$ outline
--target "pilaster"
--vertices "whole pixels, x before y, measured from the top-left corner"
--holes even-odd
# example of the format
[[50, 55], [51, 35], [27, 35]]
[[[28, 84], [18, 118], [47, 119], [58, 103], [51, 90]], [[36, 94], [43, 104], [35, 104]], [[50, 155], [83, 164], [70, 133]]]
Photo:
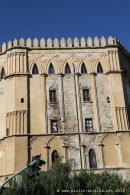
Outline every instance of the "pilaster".
[[66, 163], [68, 159], [68, 154], [67, 150], [69, 147], [68, 146], [64, 144], [63, 146], [62, 144], [63, 150], [63, 155], [64, 157], [63, 162]]
[[48, 133], [47, 124], [47, 104], [46, 106], [47, 102], [47, 95], [46, 84], [46, 80], [47, 74], [46, 73], [43, 73], [41, 74], [42, 78], [42, 82], [43, 90], [42, 88], [43, 98], [43, 131], [44, 133]]
[[85, 169], [86, 169], [85, 155], [85, 150], [86, 146], [83, 144], [81, 144], [81, 150], [82, 164], [82, 168]]
[[98, 156], [98, 168], [104, 168], [104, 164], [103, 151], [104, 144], [99, 144], [98, 147], [99, 145]]
[[95, 122], [96, 130], [97, 131], [99, 132], [101, 129], [100, 120], [99, 115], [100, 117], [99, 112], [98, 99], [97, 95], [96, 80], [95, 78], [96, 74], [97, 73], [91, 73], [92, 83], [92, 88], [93, 100], [94, 110], [95, 120], [96, 124]]
[[65, 114], [64, 101], [64, 97], [63, 84], [63, 78], [64, 74], [60, 73], [62, 74], [58, 74], [59, 78], [59, 86], [60, 84], [59, 89], [59, 95], [60, 105], [60, 109], [61, 121], [64, 122], [65, 120]]
[[77, 72], [76, 74], [75, 72], [75, 76], [76, 80], [75, 78], [76, 82], [76, 90], [77, 104], [78, 119], [79, 125], [79, 132], [82, 132], [82, 119], [81, 104], [80, 94], [79, 81], [79, 77], [81, 74]]

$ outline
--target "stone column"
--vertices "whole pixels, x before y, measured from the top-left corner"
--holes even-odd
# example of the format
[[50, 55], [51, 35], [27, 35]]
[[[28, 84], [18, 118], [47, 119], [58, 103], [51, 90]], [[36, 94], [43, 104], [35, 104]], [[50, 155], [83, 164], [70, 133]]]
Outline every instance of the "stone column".
[[47, 124], [47, 104], [46, 106], [47, 102], [47, 98], [46, 100], [47, 93], [46, 95], [47, 92], [46, 91], [46, 79], [47, 75], [48, 74], [44, 73], [42, 75], [41, 73], [42, 79], [42, 86], [43, 100], [43, 131], [44, 133], [48, 133]]
[[104, 144], [100, 144], [98, 145], [99, 147], [98, 160], [98, 168], [104, 168], [104, 163], [103, 154], [103, 150]]
[[93, 99], [94, 111], [95, 121], [96, 131], [100, 131], [101, 130], [100, 119], [99, 114], [98, 99], [97, 95], [96, 82], [96, 78], [95, 80], [96, 73], [91, 73], [92, 79], [92, 89]]
[[59, 85], [60, 83], [59, 88], [59, 95], [60, 105], [60, 109], [61, 121], [64, 122], [65, 120], [65, 114], [64, 101], [64, 97], [63, 84], [63, 78], [64, 74], [60, 73], [59, 75], [58, 73], [59, 79]]
[[44, 156], [45, 162], [46, 162], [44, 166], [45, 166], [45, 170], [48, 170], [49, 168], [49, 151], [50, 147], [46, 145], [42, 148], [44, 148]]
[[82, 74], [78, 73], [75, 73], [76, 88], [76, 95], [77, 99], [76, 97], [77, 101], [77, 106], [78, 118], [79, 128], [79, 132], [82, 132], [82, 119], [81, 104], [80, 90], [79, 83], [79, 76]]
[[64, 154], [64, 160], [63, 158], [64, 163], [66, 163], [68, 159], [68, 155], [67, 150], [69, 147], [64, 144], [65, 145], [62, 145], [64, 152], [63, 156]]
[[85, 163], [86, 165], [85, 160], [85, 150], [86, 146], [83, 144], [81, 144], [81, 149], [82, 163], [82, 168], [85, 169], [86, 169], [86, 166]]

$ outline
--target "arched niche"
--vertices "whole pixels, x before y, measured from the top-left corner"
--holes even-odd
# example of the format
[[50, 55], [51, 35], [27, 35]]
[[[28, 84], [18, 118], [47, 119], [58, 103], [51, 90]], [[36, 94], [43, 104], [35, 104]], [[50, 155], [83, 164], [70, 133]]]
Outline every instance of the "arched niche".
[[87, 70], [85, 65], [83, 61], [81, 68], [81, 74], [87, 74]]
[[[31, 146], [30, 149], [30, 159], [31, 157], [30, 161], [31, 160], [33, 156], [40, 155], [41, 153], [41, 160], [44, 160], [44, 152], [43, 143], [41, 139], [39, 138], [37, 138], [33, 140], [30, 145]], [[44, 166], [43, 165], [42, 169], [46, 168]]]
[[48, 74], [55, 74], [55, 71], [52, 63], [50, 63], [49, 70], [48, 69]]
[[103, 69], [99, 61], [97, 68], [97, 73], [103, 73]]
[[39, 74], [38, 68], [36, 64], [34, 64], [32, 70], [32, 74]]
[[118, 167], [119, 165], [118, 150], [116, 143], [117, 143], [115, 139], [113, 138], [115, 137], [110, 136], [106, 136], [108, 137], [104, 138], [103, 143], [103, 157], [104, 167], [109, 168], [114, 167]]
[[71, 74], [71, 72], [70, 67], [68, 63], [66, 63], [65, 70], [65, 74]]

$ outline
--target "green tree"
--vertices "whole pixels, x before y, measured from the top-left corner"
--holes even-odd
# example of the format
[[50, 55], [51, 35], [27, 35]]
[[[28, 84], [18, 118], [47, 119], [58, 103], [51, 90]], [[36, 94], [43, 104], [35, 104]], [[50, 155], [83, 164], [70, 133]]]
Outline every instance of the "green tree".
[[[100, 174], [95, 174], [93, 171], [87, 172], [83, 170], [78, 174], [72, 171], [73, 162], [75, 161], [71, 160], [66, 163], [62, 163], [62, 158], [57, 158], [54, 162], [50, 170], [43, 172], [42, 170], [38, 176], [29, 180], [28, 177], [28, 170], [23, 172], [20, 176], [9, 182], [8, 187], [3, 191], [3, 195], [73, 195], [84, 195], [88, 194], [95, 195], [130, 195], [130, 182], [128, 181], [123, 181], [123, 179], [117, 174], [110, 174], [107, 172], [103, 172]], [[65, 190], [69, 190], [67, 191], [65, 193]], [[78, 191], [80, 192], [76, 192], [76, 190]], [[103, 190], [105, 191], [100, 191]]]

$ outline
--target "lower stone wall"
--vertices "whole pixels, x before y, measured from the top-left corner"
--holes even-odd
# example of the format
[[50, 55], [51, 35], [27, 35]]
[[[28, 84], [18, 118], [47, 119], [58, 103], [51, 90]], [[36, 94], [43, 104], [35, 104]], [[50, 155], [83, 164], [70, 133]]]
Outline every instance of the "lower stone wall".
[[[83, 169], [87, 172], [91, 172], [91, 171], [95, 173], [95, 174], [99, 173], [106, 172], [110, 174], [114, 173], [119, 175], [124, 180], [130, 181], [130, 169], [125, 169], [127, 168], [123, 169], [125, 168], [115, 168], [109, 169], [111, 168], [107, 169]], [[72, 170], [72, 171], [77, 173], [78, 174], [82, 171], [80, 170]]]

